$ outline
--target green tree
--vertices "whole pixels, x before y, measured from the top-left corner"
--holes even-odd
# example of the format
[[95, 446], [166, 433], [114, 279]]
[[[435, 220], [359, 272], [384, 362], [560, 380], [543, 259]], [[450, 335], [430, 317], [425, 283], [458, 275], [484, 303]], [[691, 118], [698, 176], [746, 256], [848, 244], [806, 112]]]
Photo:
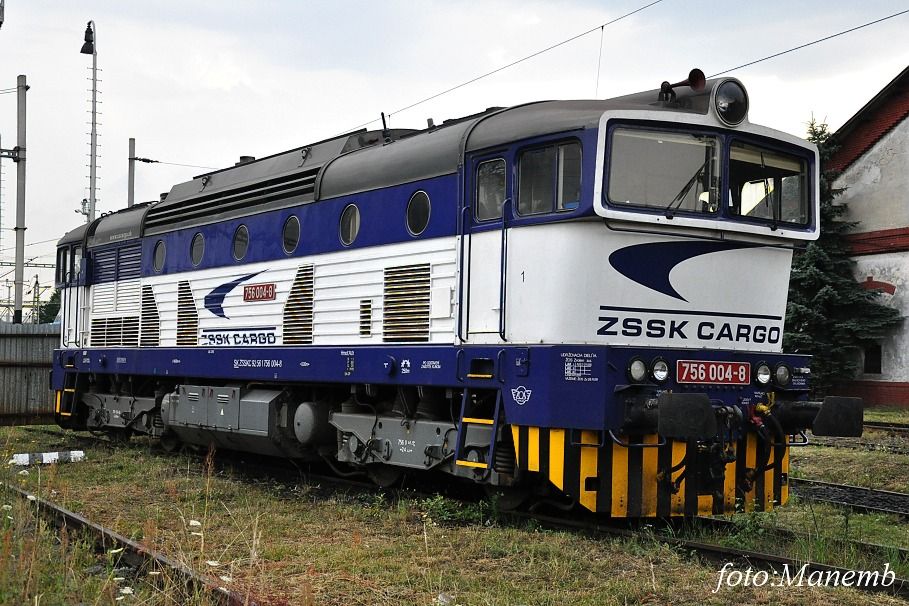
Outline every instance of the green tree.
[[52, 323], [55, 319], [59, 311], [61, 305], [60, 298], [60, 289], [55, 289], [51, 296], [47, 301], [40, 305], [39, 312], [39, 323]]
[[812, 384], [816, 395], [825, 395], [835, 383], [853, 378], [858, 370], [856, 350], [884, 336], [889, 329], [901, 321], [900, 312], [880, 302], [880, 293], [862, 288], [854, 276], [854, 262], [850, 257], [846, 236], [858, 223], [842, 220], [848, 206], [834, 201], [843, 190], [833, 188], [833, 183], [838, 176], [838, 172], [825, 168], [836, 147], [829, 141], [831, 134], [827, 125], [817, 123], [813, 118], [808, 127], [808, 140], [818, 145], [820, 160], [820, 237], [794, 256], [790, 281], [784, 347], [787, 352], [812, 354]]

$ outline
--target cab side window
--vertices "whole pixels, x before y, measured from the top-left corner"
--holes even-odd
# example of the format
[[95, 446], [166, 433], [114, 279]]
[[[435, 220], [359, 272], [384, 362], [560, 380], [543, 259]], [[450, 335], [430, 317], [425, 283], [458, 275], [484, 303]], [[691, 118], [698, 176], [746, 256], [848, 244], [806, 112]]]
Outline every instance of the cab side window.
[[576, 141], [527, 150], [521, 154], [519, 164], [519, 182], [517, 211], [521, 215], [530, 215], [573, 210], [580, 205], [581, 177], [581, 146]]
[[506, 164], [504, 159], [495, 159], [480, 163], [477, 168], [476, 181], [476, 197], [475, 216], [477, 221], [483, 221], [501, 218], [506, 192]]

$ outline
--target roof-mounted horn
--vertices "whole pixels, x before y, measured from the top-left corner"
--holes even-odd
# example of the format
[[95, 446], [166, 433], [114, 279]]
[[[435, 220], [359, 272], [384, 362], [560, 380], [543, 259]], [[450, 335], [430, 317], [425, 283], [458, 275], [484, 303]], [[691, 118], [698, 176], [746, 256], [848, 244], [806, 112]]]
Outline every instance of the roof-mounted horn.
[[671, 84], [667, 81], [662, 82], [659, 94], [659, 101], [666, 102], [671, 102], [676, 100], [676, 94], [673, 89], [677, 87], [688, 86], [697, 93], [704, 89], [706, 83], [706, 79], [704, 74], [699, 68], [695, 68], [690, 71], [688, 78], [675, 84]]

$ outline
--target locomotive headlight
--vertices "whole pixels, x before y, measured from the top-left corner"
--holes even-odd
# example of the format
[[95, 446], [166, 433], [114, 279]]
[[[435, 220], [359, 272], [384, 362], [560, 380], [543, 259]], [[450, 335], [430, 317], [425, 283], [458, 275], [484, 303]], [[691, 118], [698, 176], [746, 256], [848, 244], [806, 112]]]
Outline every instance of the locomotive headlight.
[[740, 124], [744, 119], [747, 114], [749, 102], [747, 94], [743, 86], [734, 80], [727, 80], [719, 85], [716, 90], [714, 99], [716, 111], [721, 120], [728, 125], [733, 126]]
[[772, 375], [770, 367], [765, 363], [760, 363], [757, 367], [755, 371], [755, 376], [757, 383], [761, 385], [765, 385], [769, 384]]
[[651, 369], [651, 374], [654, 380], [659, 383], [662, 383], [668, 380], [670, 372], [668, 363], [664, 360], [659, 358], [653, 361]]
[[776, 383], [781, 386], [786, 386], [790, 383], [791, 379], [791, 372], [789, 368], [784, 364], [780, 364], [776, 369], [775, 374]]
[[628, 368], [628, 377], [634, 382], [639, 383], [645, 381], [647, 374], [647, 367], [644, 361], [639, 358], [635, 358], [630, 361]]

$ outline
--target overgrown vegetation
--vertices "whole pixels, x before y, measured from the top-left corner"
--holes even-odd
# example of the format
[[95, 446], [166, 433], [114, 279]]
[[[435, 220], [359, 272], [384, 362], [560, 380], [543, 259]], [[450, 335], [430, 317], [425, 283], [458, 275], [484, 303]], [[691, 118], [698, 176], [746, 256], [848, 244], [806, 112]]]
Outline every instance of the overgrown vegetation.
[[829, 141], [831, 134], [826, 124], [819, 124], [812, 118], [808, 128], [808, 140], [818, 145], [820, 157], [820, 237], [794, 256], [790, 281], [784, 343], [785, 352], [812, 354], [812, 385], [816, 395], [825, 395], [835, 383], [853, 378], [858, 370], [856, 350], [883, 337], [887, 331], [901, 321], [898, 311], [881, 303], [879, 293], [864, 289], [856, 280], [853, 273], [854, 263], [850, 257], [846, 236], [858, 223], [842, 220], [848, 206], [835, 200], [843, 192], [832, 186], [839, 174], [826, 166], [836, 148]]
[[[591, 538], [578, 533], [542, 530], [538, 525], [510, 521], [489, 501], [467, 503], [406, 491], [387, 492], [340, 488], [300, 479], [296, 486], [247, 473], [246, 463], [232, 470], [220, 455], [215, 465], [204, 453], [164, 456], [143, 439], [115, 449], [85, 441], [72, 432], [58, 438], [26, 428], [0, 429], [0, 456], [5, 461], [12, 452], [45, 451], [79, 447], [87, 451], [86, 461], [43, 468], [38, 482], [38, 467], [20, 477], [15, 469], [0, 470], [1, 479], [14, 482], [220, 579], [226, 586], [271, 605], [345, 604], [534, 604], [545, 605], [770, 603], [897, 604], [886, 596], [813, 588], [737, 588], [715, 594], [718, 567], [649, 539], [610, 540]], [[739, 545], [773, 534], [757, 527], [769, 523], [762, 515], [741, 519], [753, 529], [738, 536]], [[106, 604], [97, 585], [86, 585], [86, 594], [67, 603]], [[171, 604], [186, 604], [174, 586], [167, 595]], [[156, 603], [144, 597], [116, 603]], [[42, 597], [40, 604], [60, 603]], [[34, 603], [34, 598], [13, 603]]]

